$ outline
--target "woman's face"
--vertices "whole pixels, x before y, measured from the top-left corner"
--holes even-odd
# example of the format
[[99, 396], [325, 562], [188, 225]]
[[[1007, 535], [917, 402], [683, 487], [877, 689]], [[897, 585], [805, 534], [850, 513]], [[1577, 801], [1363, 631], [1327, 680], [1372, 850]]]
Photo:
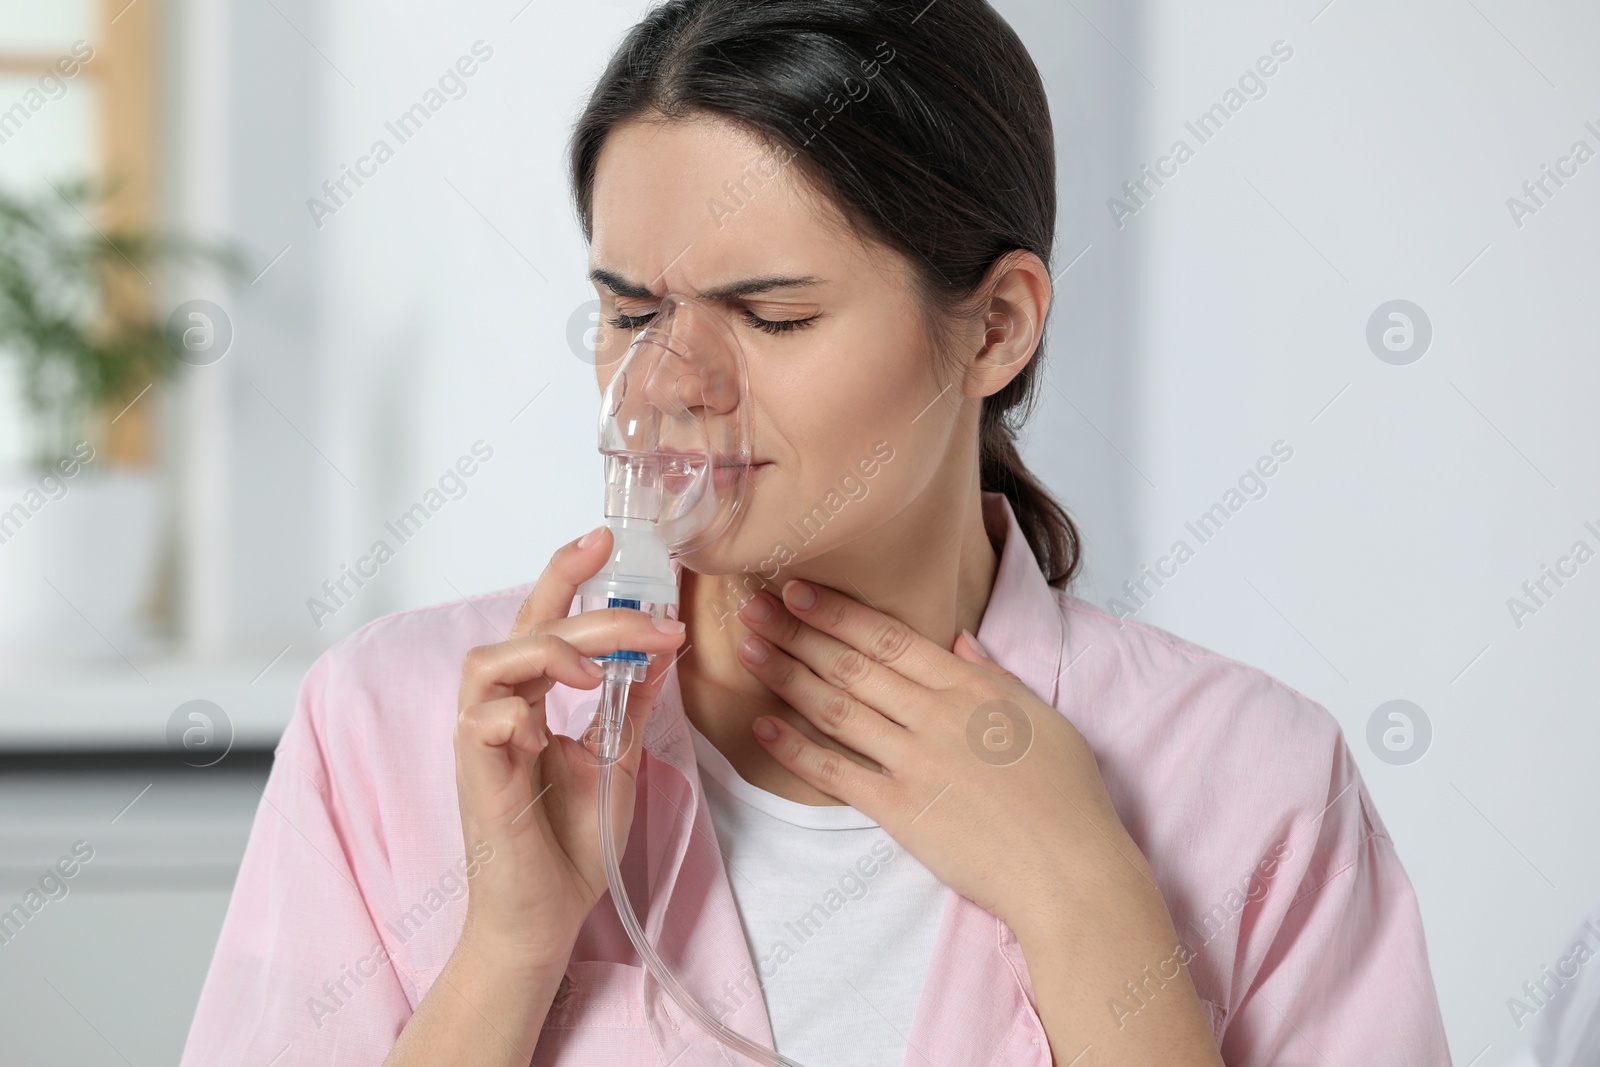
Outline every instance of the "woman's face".
[[[865, 247], [783, 159], [733, 124], [700, 119], [659, 124], [634, 122], [612, 131], [596, 166], [590, 267], [602, 305], [596, 369], [603, 389], [636, 330], [669, 290], [700, 298], [724, 316], [748, 359], [753, 457], [742, 516], [722, 539], [683, 560], [701, 574], [733, 574], [747, 570], [770, 580], [778, 571], [851, 543], [884, 525], [923, 492], [951, 456], [964, 394], [958, 383], [947, 384], [932, 353], [904, 258], [881, 246]], [[724, 298], [707, 298], [732, 286], [742, 291]]]

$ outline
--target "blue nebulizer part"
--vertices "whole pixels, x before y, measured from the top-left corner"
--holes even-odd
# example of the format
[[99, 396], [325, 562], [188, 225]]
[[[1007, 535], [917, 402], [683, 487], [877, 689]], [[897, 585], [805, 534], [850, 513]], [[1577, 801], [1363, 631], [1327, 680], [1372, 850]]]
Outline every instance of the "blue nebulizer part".
[[[606, 479], [605, 520], [613, 535], [613, 553], [599, 572], [577, 589], [584, 605], [635, 608], [660, 618], [678, 607], [678, 587], [670, 559], [704, 548], [726, 533], [741, 513], [750, 458], [750, 409], [744, 355], [734, 332], [714, 310], [690, 296], [669, 292], [607, 381], [603, 361], [596, 359], [605, 386], [598, 431]], [[622, 881], [612, 794], [615, 764], [631, 740], [624, 737], [629, 688], [646, 677], [651, 659], [639, 651], [620, 650], [595, 658], [604, 667], [597, 718], [590, 730], [599, 764], [598, 831], [609, 890], [619, 918], [646, 969], [683, 1012], [726, 1047], [765, 1067], [801, 1067], [795, 1061], [728, 1028], [697, 1001], [655, 951], [640, 925]]]
[[[597, 658], [601, 662], [617, 660], [629, 663], [644, 663], [648, 666], [648, 656], [640, 652], [629, 650], [620, 650]], [[640, 600], [625, 598], [609, 597], [607, 607], [612, 608], [620, 607], [639, 610], [641, 605]]]

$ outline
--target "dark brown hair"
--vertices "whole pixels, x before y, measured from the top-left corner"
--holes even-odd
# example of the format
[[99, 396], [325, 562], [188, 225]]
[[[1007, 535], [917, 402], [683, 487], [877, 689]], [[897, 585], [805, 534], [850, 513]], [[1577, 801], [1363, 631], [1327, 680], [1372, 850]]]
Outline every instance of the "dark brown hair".
[[[627, 33], [597, 83], [574, 129], [568, 163], [577, 212], [586, 239], [592, 238], [592, 191], [598, 157], [610, 130], [634, 118], [708, 115], [734, 121], [792, 162], [858, 232], [905, 255], [916, 272], [916, 295], [941, 352], [958, 317], [983, 303], [991, 269], [1006, 253], [1021, 249], [1051, 262], [1056, 206], [1054, 141], [1047, 100], [1038, 71], [1013, 29], [983, 0], [666, 0]], [[1081, 537], [1066, 511], [1022, 462], [1014, 438], [1036, 401], [1042, 370], [1039, 352], [1004, 388], [984, 400], [980, 421], [980, 487], [1005, 494], [1050, 585], [1064, 589], [1080, 566]]]

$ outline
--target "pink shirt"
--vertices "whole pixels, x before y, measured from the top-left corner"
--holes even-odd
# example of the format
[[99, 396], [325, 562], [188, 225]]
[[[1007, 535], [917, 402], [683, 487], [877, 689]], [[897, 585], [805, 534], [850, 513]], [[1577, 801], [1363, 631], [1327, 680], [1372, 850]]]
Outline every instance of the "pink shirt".
[[[1154, 869], [1225, 1062], [1232, 1067], [1303, 1064], [1431, 1066], [1450, 1063], [1414, 892], [1335, 720], [1324, 708], [1268, 676], [1147, 626], [1117, 620], [1047, 584], [1004, 496], [984, 493], [984, 520], [1004, 551], [977, 637], [989, 651], [1085, 734], [1122, 820]], [[309, 670], [263, 795], [182, 1061], [185, 1067], [379, 1064], [451, 954], [465, 920], [467, 864], [457, 802], [452, 742], [462, 658], [471, 646], [503, 640], [530, 585], [379, 619], [329, 650]], [[637, 808], [623, 867], [649, 938], [707, 1005], [735, 1005], [724, 1021], [758, 1041], [771, 1042], [766, 1006], [750, 985], [754, 972], [701, 786], [674, 669], [645, 729]], [[948, 889], [937, 941], [909, 1040], [907, 1067], [1049, 1067], [1051, 1058], [1021, 947], [1005, 923]], [[607, 896], [587, 918], [533, 1060], [540, 1066], [659, 1064], [727, 1067], [723, 1052], [674, 1006], [636, 960]], [[1106, 991], [1106, 1011], [1128, 1018], [1175, 973], [1176, 962], [1156, 958], [1121, 991]], [[557, 685], [546, 698], [551, 729], [579, 736], [594, 706], [591, 693]]]

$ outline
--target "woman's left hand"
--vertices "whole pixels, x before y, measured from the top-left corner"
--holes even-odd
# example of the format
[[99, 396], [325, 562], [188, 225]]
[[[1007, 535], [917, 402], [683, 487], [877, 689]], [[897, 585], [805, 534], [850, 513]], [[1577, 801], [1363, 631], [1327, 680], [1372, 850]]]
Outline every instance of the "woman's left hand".
[[820, 733], [882, 765], [881, 773], [811, 738], [794, 723], [763, 716], [754, 725], [756, 736], [775, 759], [807, 783], [869, 815], [939, 879], [1017, 929], [1061, 922], [1065, 910], [1089, 894], [1154, 891], [1148, 863], [1123, 826], [1111, 803], [1088, 742], [1069, 720], [961, 635], [950, 652], [898, 621], [830, 588], [796, 580], [784, 584], [784, 601], [758, 591], [738, 614], [754, 633], [739, 646], [741, 662]]

